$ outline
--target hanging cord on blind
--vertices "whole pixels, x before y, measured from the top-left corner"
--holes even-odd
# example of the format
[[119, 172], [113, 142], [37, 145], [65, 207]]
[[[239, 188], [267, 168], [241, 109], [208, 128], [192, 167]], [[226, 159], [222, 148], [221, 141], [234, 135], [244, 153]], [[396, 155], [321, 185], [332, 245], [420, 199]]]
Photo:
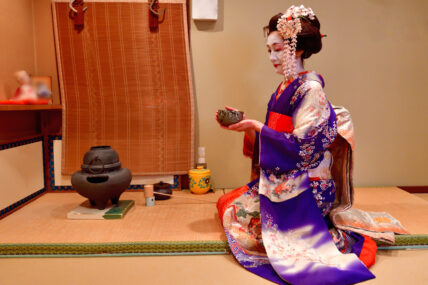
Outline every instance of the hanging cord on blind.
[[[152, 0], [149, 7], [150, 11], [154, 14], [160, 17], [163, 17], [164, 13], [166, 9], [167, 8], [162, 8], [159, 13], [157, 10], [158, 10], [158, 0]], [[156, 4], [156, 8], [154, 8], [155, 6]]]
[[165, 13], [165, 8], [160, 9], [158, 0], [152, 0], [149, 4], [149, 27], [151, 32], [157, 32], [158, 30], [159, 23], [163, 22]]
[[[74, 2], [76, 2], [76, 0], [71, 0], [69, 3], [69, 7], [74, 13], [78, 13], [78, 10], [73, 7]], [[88, 7], [84, 7], [83, 9], [84, 13], [86, 11]]]
[[83, 7], [85, 1], [81, 0], [71, 0], [69, 3], [69, 9], [70, 7], [69, 16], [74, 22], [74, 28], [79, 32], [83, 31], [84, 25], [84, 14], [86, 11], [88, 7]]

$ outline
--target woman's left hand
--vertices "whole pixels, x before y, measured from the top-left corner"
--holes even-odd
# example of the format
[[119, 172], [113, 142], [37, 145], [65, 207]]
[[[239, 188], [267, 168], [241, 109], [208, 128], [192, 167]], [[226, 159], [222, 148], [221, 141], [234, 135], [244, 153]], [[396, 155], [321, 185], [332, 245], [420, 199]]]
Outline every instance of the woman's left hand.
[[241, 132], [243, 131], [248, 132], [253, 130], [257, 132], [260, 132], [264, 124], [256, 120], [246, 119], [243, 120], [235, 124], [233, 124], [227, 127], [227, 129], [236, 131]]

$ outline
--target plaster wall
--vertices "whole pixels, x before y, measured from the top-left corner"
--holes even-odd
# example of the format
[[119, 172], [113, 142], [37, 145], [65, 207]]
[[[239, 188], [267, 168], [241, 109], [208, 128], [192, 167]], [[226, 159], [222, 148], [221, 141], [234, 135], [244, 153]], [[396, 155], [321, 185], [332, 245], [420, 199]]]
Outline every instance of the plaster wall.
[[[332, 104], [344, 106], [350, 110], [354, 120], [356, 145], [354, 171], [354, 182], [357, 186], [428, 185], [428, 150], [427, 146], [428, 136], [428, 100], [426, 84], [426, 75], [428, 71], [428, 19], [425, 14], [428, 8], [428, 1], [416, 1], [381, 0], [341, 1], [326, 0], [322, 1], [298, 1], [306, 6], [311, 6], [321, 21], [321, 32], [328, 35], [323, 40], [323, 50], [306, 61], [306, 68], [321, 73], [326, 81], [325, 91]], [[214, 120], [214, 111], [227, 105], [244, 110], [247, 117], [263, 121], [268, 100], [282, 79], [276, 75], [269, 61], [262, 30], [272, 16], [288, 8], [294, 2], [275, 0], [267, 1], [219, 0], [219, 20], [215, 22], [191, 22], [191, 43], [198, 115], [198, 144], [206, 147], [207, 163], [212, 172], [216, 187], [237, 187], [249, 182], [250, 161], [242, 155], [242, 134], [220, 129]]]
[[38, 75], [51, 76], [52, 78], [52, 91], [53, 95], [52, 98], [53, 104], [60, 104], [60, 99], [58, 75], [57, 71], [54, 39], [53, 26], [53, 22], [51, 10], [51, 0], [32, 0], [34, 13], [34, 26], [35, 48], [36, 71]]
[[0, 190], [0, 209], [5, 208], [18, 201], [44, 188], [43, 158], [42, 141], [32, 143], [12, 148], [6, 149], [0, 151], [0, 179], [1, 183]]
[[33, 15], [32, 0], [17, 0], [11, 1], [1, 0], [0, 3], [0, 88], [0, 100], [7, 100], [13, 95], [18, 85], [13, 74], [19, 70], [24, 70], [33, 75], [35, 71], [34, 43], [33, 28]]

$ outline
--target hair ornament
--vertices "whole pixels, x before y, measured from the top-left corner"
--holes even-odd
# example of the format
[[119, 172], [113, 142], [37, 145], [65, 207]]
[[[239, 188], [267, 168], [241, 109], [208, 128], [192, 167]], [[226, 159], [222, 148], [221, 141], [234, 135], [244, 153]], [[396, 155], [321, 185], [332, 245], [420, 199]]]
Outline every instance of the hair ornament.
[[315, 20], [315, 15], [311, 8], [306, 8], [302, 5], [298, 7], [293, 5], [287, 9], [287, 11], [278, 19], [277, 26], [277, 30], [281, 35], [284, 40], [284, 51], [282, 59], [282, 63], [284, 75], [287, 80], [293, 79], [297, 77], [296, 66], [296, 58], [295, 58], [297, 42], [297, 37], [298, 33], [302, 31], [302, 28], [300, 19], [306, 17], [311, 20]]

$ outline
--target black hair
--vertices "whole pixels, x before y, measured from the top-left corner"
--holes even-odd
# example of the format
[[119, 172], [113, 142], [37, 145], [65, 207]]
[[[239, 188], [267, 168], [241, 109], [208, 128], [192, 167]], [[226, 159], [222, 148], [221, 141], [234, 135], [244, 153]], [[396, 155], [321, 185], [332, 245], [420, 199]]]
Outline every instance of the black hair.
[[[300, 17], [302, 30], [297, 35], [297, 43], [296, 50], [299, 51], [303, 50], [302, 59], [309, 58], [313, 54], [317, 54], [322, 48], [321, 36], [320, 29], [320, 23], [316, 16], [312, 20], [307, 17]], [[277, 24], [279, 19], [284, 14], [280, 13], [273, 16], [269, 21], [269, 25], [265, 27], [268, 35], [272, 32], [277, 30]]]

